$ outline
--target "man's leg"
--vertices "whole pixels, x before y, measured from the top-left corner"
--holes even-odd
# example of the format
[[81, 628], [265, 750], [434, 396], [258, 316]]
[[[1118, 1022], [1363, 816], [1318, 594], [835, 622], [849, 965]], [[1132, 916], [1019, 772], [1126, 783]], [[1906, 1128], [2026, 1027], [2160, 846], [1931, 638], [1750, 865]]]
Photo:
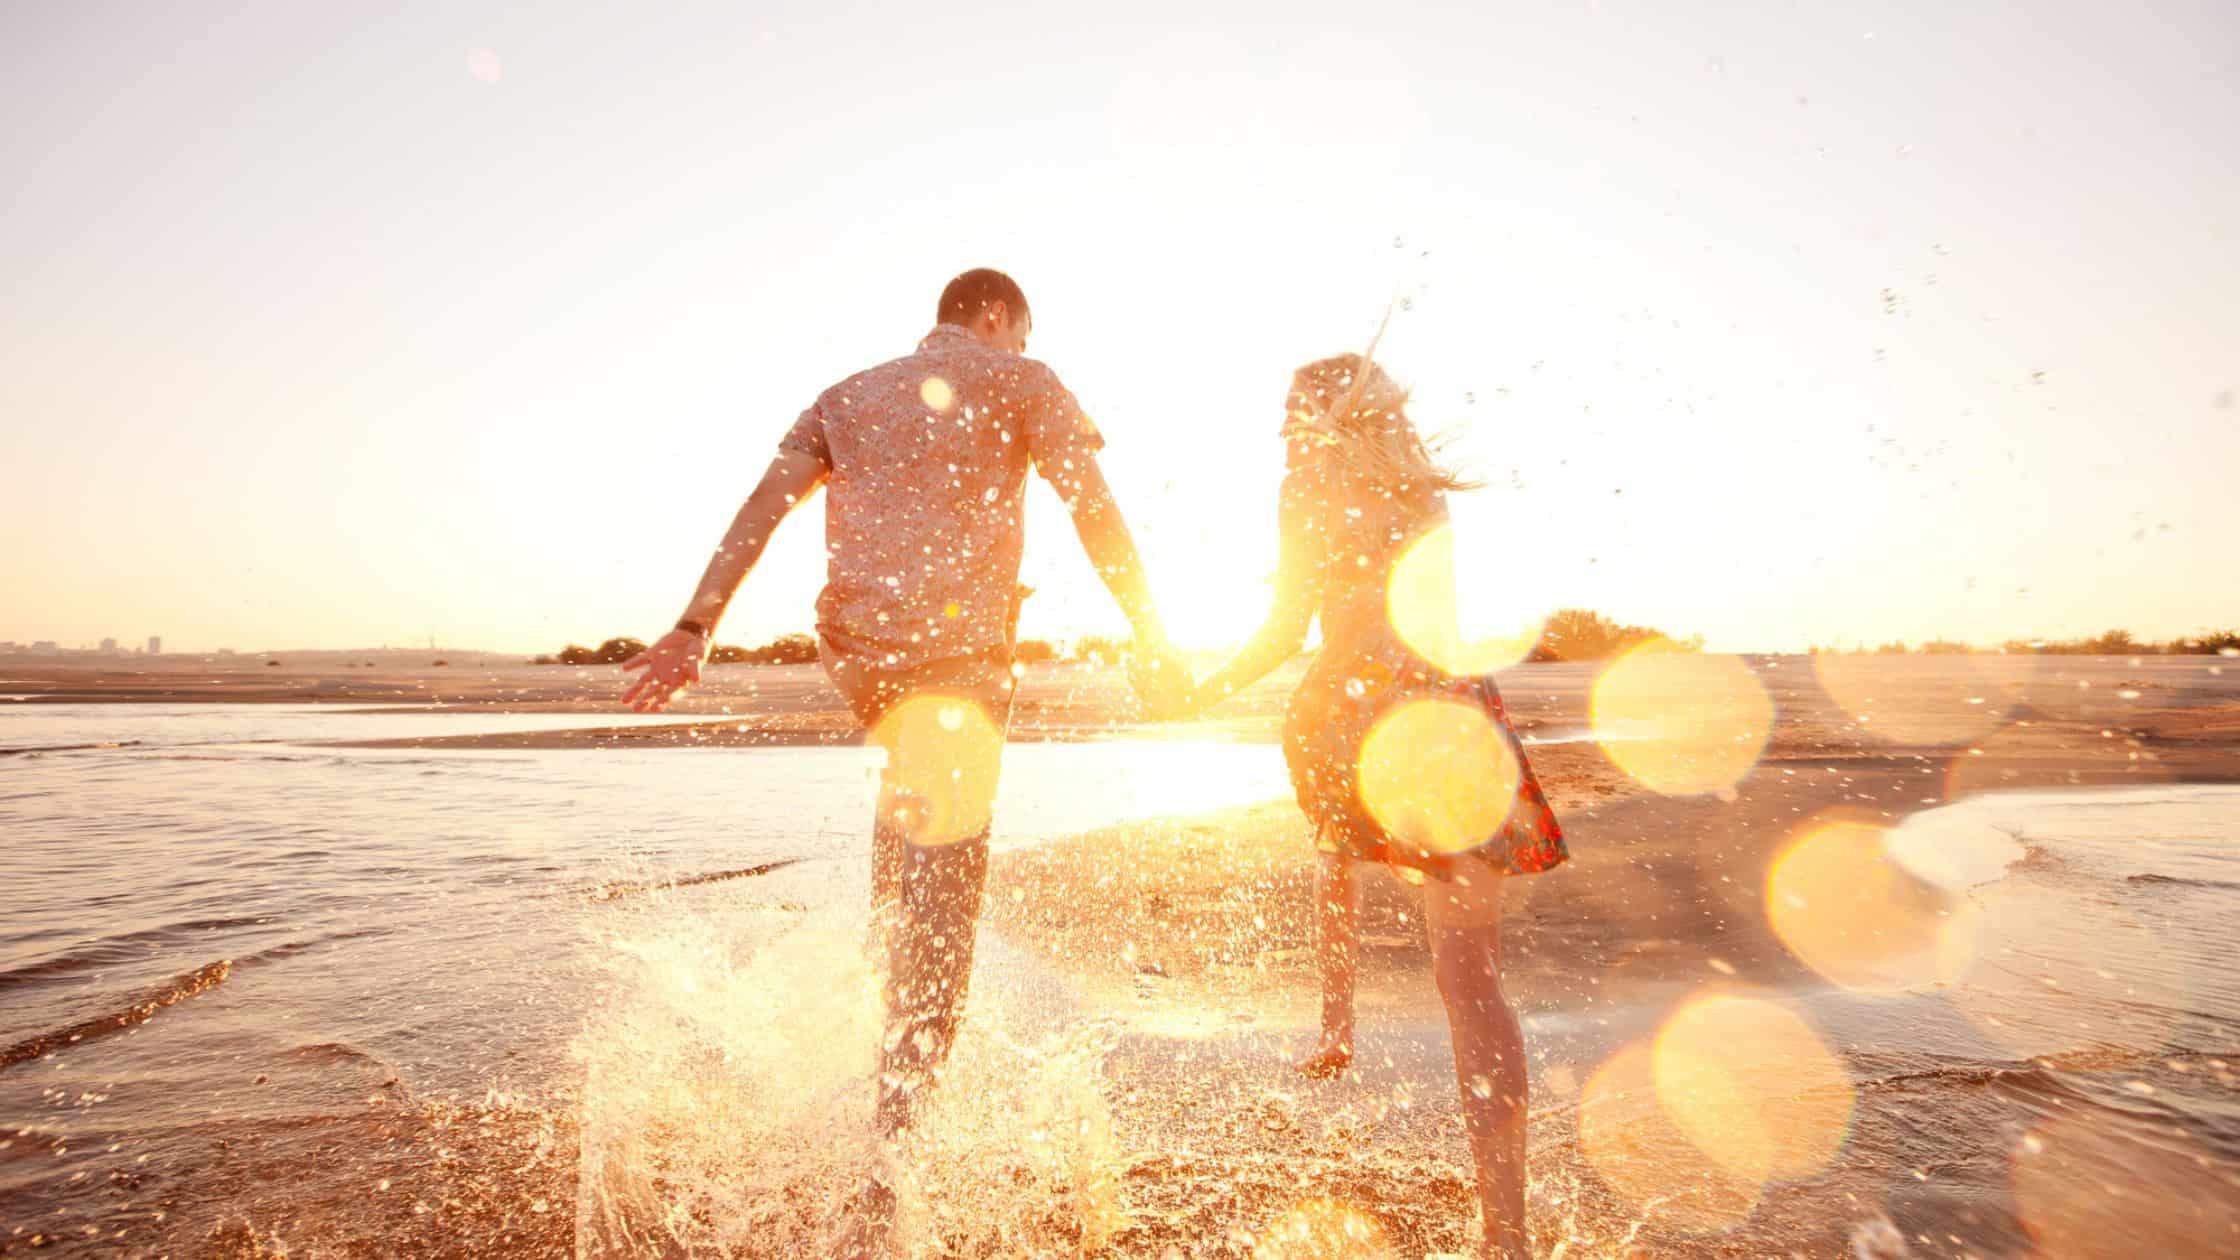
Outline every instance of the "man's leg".
[[890, 938], [885, 996], [887, 1020], [881, 1058], [877, 1126], [882, 1136], [891, 1136], [910, 1123], [913, 1097], [944, 1063], [954, 1043], [968, 992], [988, 858], [987, 836], [984, 832], [969, 839], [941, 845], [907, 844], [901, 854], [897, 921]]
[[[988, 827], [1010, 702], [1010, 675], [1003, 666], [961, 661], [952, 667], [923, 671], [889, 686], [893, 704], [874, 724], [874, 739], [887, 748], [874, 841], [874, 907], [886, 923], [884, 995], [887, 1021], [882, 1046], [877, 1125], [889, 1137], [910, 1123], [913, 1097], [943, 1066], [954, 1044], [969, 986], [988, 860]], [[930, 725], [902, 712], [909, 705], [934, 718]]]

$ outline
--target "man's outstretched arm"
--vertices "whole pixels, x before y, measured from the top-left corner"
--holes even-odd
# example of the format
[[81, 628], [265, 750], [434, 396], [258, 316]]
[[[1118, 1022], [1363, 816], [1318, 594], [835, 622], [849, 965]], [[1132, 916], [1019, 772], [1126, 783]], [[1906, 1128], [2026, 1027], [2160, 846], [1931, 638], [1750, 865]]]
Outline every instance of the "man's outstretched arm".
[[1168, 639], [1153, 599], [1148, 579], [1127, 525], [1095, 458], [1076, 454], [1049, 478], [1066, 506], [1086, 555], [1130, 622], [1140, 660], [1136, 686], [1157, 716], [1180, 707], [1191, 688], [1190, 676]]
[[639, 712], [660, 711], [679, 690], [700, 680], [701, 668], [714, 630], [742, 581], [754, 566], [780, 522], [823, 483], [828, 471], [820, 460], [804, 452], [784, 448], [772, 460], [759, 484], [744, 502], [710, 560], [678, 626], [622, 665], [625, 671], [645, 671], [626, 687], [623, 704]]

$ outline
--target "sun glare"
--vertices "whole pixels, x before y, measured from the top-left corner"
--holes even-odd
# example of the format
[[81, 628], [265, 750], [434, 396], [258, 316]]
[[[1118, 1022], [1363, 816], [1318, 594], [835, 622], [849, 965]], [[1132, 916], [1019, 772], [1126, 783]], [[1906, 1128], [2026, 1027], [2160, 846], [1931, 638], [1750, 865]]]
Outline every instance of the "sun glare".
[[1458, 597], [1455, 577], [1458, 572], [1498, 572], [1498, 568], [1473, 565], [1458, 570], [1457, 531], [1444, 523], [1428, 531], [1407, 546], [1390, 571], [1387, 596], [1391, 623], [1410, 647], [1437, 666], [1457, 676], [1489, 673], [1521, 663], [1539, 639], [1546, 617], [1499, 605], [1510, 590], [1508, 583], [1473, 583], [1469, 594], [1480, 598]]
[[1375, 1217], [1355, 1206], [1331, 1200], [1313, 1200], [1289, 1210], [1260, 1233], [1253, 1250], [1253, 1260], [1395, 1260], [1398, 1255]]
[[1162, 568], [1157, 568], [1161, 615], [1172, 638], [1183, 647], [1204, 650], [1232, 650], [1242, 645], [1258, 628], [1269, 612], [1272, 590], [1268, 583], [1236, 570], [1234, 557], [1214, 548], [1204, 548], [1188, 555], [1176, 556]]

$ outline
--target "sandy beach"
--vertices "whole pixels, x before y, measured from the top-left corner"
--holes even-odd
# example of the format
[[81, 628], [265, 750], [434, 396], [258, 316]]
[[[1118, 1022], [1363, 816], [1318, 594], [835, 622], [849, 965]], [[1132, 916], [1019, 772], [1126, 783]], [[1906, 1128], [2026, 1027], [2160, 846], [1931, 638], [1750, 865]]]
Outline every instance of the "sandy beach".
[[[1912, 1255], [2023, 1256], [2034, 1243], [2006, 1169], [2043, 1105], [1998, 1082], [1967, 1090], [1877, 1061], [1871, 1036], [1842, 1047], [1855, 1092], [1839, 1150], [1804, 1173], [1735, 1186], [1643, 1138], [1636, 1165], [1681, 1168], [1670, 1186], [1612, 1169], [1588, 1134], [1611, 1107], [1595, 1069], [1709, 992], [1845, 997], [1786, 940], [1766, 912], [1769, 870], [1807, 826], [1840, 818], [1878, 827], [1990, 792], [2240, 783], [2240, 663], [2211, 658], [1904, 660], [1876, 664], [1874, 715], [1961, 713], [1966, 738], [1910, 740], [1874, 733], [1807, 657], [1764, 657], [1749, 662], [1773, 703], [1774, 725], [1746, 775], [1725, 791], [1670, 796], [1647, 788], [1591, 732], [1594, 666], [1529, 666], [1502, 675], [1505, 696], [1572, 843], [1571, 864], [1506, 888], [1505, 971], [1534, 1053], [1533, 1224], [1542, 1245], [1573, 1255], [1844, 1254], [1861, 1230], [1894, 1220]], [[1361, 1062], [1343, 1081], [1308, 1083], [1286, 1067], [1314, 1030], [1310, 844], [1297, 807], [1278, 801], [1104, 829], [996, 854], [977, 1004], [1026, 1002], [1116, 1024], [1100, 1068], [1117, 1152], [1110, 1221], [1054, 1225], [1037, 1249], [1089, 1242], [1109, 1256], [1419, 1255], [1461, 1250], [1472, 1226], [1468, 1175], [1415, 889], [1380, 871], [1365, 880]], [[444, 669], [267, 667], [248, 661], [107, 672], [7, 664], [2, 686], [25, 711], [47, 703], [247, 701], [578, 714], [563, 730], [345, 741], [350, 748], [452, 752], [807, 746], [854, 741], [852, 724], [813, 668], [722, 668], [659, 726], [603, 725], [615, 671], [466, 662]], [[290, 1200], [294, 1239], [324, 1254], [548, 1255], [569, 1249], [576, 1140], [570, 1115], [529, 1108], [400, 1105], [391, 1076], [374, 1070], [364, 1107], [317, 1128], [316, 1140], [358, 1151], [349, 1185], [313, 1180]], [[1203, 720], [1166, 727], [1138, 723], [1115, 673], [1059, 667], [1026, 674], [1013, 742], [1126, 738], [1265, 743], [1274, 740], [1290, 676], [1274, 678]], [[2075, 1235], [2161, 1211], [2176, 1254], [2215, 1255], [2240, 1223], [2215, 1192], [2236, 1174], [2221, 1158], [2181, 1176], [2148, 1204], [2118, 1196], [2062, 1227]], [[154, 1230], [183, 1254], [290, 1254], [265, 1233], [186, 1212], [196, 1231]], [[209, 1176], [247, 1187], [302, 1153], [298, 1138], [224, 1140]], [[2176, 1072], [2231, 1097], [2231, 1065], [2190, 1051], [2119, 1067], [2126, 1080]], [[411, 1192], [359, 1201], [349, 1192], [372, 1168]], [[964, 1225], [928, 1254], [994, 1254]], [[1816, 1014], [1908, 1026], [1905, 1007]], [[783, 873], [767, 876], [769, 905], [793, 895]], [[1278, 1248], [1286, 1228], [1314, 1245]]]

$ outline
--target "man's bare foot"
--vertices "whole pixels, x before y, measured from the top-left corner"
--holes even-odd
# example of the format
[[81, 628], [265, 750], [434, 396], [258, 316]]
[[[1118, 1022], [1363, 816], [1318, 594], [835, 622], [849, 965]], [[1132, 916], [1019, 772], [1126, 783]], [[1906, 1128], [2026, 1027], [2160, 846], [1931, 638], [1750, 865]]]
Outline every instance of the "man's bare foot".
[[830, 1254], [837, 1260], [884, 1260], [890, 1254], [897, 1208], [896, 1192], [883, 1180], [874, 1176], [836, 1213], [831, 1234]]
[[1304, 1075], [1316, 1079], [1329, 1079], [1340, 1075], [1349, 1069], [1354, 1053], [1349, 1040], [1339, 1040], [1325, 1036], [1318, 1042], [1313, 1054], [1296, 1064], [1297, 1070]]

